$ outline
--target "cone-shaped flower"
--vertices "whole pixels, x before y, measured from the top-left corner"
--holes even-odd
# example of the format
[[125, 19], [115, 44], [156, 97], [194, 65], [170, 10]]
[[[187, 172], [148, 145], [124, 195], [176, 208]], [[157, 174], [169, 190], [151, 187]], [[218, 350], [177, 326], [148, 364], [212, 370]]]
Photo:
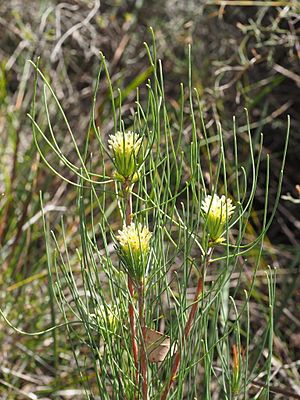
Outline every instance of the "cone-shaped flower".
[[128, 272], [132, 278], [138, 281], [142, 279], [144, 275], [150, 249], [150, 245], [151, 233], [148, 229], [140, 224], [136, 224], [132, 222], [130, 225], [123, 227], [123, 230], [119, 230], [116, 237], [119, 243], [119, 254], [124, 267]]
[[215, 244], [220, 243], [225, 239], [221, 237], [225, 233], [226, 225], [234, 212], [235, 206], [233, 206], [231, 199], [227, 198], [223, 195], [220, 197], [214, 193], [214, 196], [209, 195], [203, 200], [201, 209], [204, 211], [207, 222], [207, 229], [210, 236], [210, 241]]
[[138, 154], [141, 146], [142, 138], [139, 138], [138, 134], [130, 131], [126, 132], [122, 132], [118, 131], [115, 135], [110, 135], [110, 139], [108, 141], [109, 146], [113, 153], [113, 158], [116, 169], [116, 173], [115, 175], [117, 179], [123, 181], [127, 179], [132, 179], [137, 170], [138, 164]]

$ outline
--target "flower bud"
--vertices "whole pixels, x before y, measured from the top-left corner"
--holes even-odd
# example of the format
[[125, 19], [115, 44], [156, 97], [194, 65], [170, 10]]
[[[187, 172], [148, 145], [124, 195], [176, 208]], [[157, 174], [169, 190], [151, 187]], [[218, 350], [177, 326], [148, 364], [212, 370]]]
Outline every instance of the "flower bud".
[[107, 330], [111, 333], [115, 334], [117, 331], [120, 324], [120, 323], [119, 319], [117, 315], [117, 311], [114, 306], [109, 305], [105, 305], [107, 306], [100, 305], [99, 307], [95, 309], [95, 313], [91, 314], [90, 315], [91, 318], [93, 322], [95, 322], [99, 330], [103, 332], [106, 332]]
[[136, 133], [129, 131], [125, 133], [119, 131], [114, 135], [110, 135], [110, 139], [108, 141], [109, 146], [113, 153], [113, 160], [116, 168], [115, 177], [119, 181], [131, 179], [137, 171], [138, 165], [138, 155], [141, 145], [142, 139]]
[[123, 227], [123, 230], [118, 231], [118, 235], [116, 237], [119, 243], [119, 254], [123, 265], [131, 277], [133, 279], [139, 282], [144, 276], [150, 249], [150, 245], [151, 233], [147, 228], [142, 226], [140, 223], [136, 225], [133, 221], [130, 225]]
[[226, 198], [223, 194], [220, 198], [218, 195], [214, 194], [213, 198], [211, 195], [206, 196], [202, 203], [202, 207], [201, 208], [205, 214], [205, 216], [207, 223], [207, 228], [210, 238], [210, 242], [215, 244], [220, 243], [225, 239], [221, 237], [225, 232], [227, 224], [234, 211], [235, 207], [232, 204], [232, 199]]

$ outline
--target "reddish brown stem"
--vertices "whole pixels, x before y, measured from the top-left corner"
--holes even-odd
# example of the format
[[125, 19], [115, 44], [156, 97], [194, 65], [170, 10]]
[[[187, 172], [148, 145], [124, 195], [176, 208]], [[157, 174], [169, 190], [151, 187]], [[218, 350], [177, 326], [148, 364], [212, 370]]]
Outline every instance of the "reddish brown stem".
[[130, 295], [130, 300], [128, 306], [129, 317], [130, 323], [131, 338], [132, 352], [136, 371], [135, 373], [136, 381], [137, 386], [138, 384], [138, 348], [136, 338], [136, 325], [135, 321], [134, 308], [132, 302], [133, 297], [134, 293], [134, 286], [131, 278], [128, 274], [128, 288]]
[[[135, 378], [136, 388], [138, 385], [139, 368], [138, 357], [138, 347], [136, 337], [136, 326], [134, 308], [133, 304], [134, 290], [134, 285], [132, 279], [128, 273], [128, 289], [130, 296], [128, 305], [128, 309], [130, 325], [130, 331], [131, 339], [132, 353], [134, 361], [135, 369]], [[126, 225], [130, 225], [132, 221], [132, 197], [129, 191], [130, 182], [125, 182], [122, 187], [125, 205], [125, 217]], [[134, 399], [137, 397], [134, 393]]]
[[126, 181], [123, 185], [123, 193], [125, 204], [125, 215], [126, 225], [130, 225], [132, 221], [132, 196], [130, 192], [129, 193], [130, 184], [131, 183]]
[[141, 366], [142, 386], [142, 396], [143, 400], [148, 400], [148, 386], [147, 367], [148, 369], [147, 362], [147, 357], [145, 344], [146, 334], [145, 316], [144, 309], [144, 285], [141, 281], [138, 291], [139, 314], [139, 319], [141, 330], [142, 337], [140, 341], [140, 362]]
[[[181, 352], [190, 333], [198, 308], [199, 304], [200, 296], [203, 290], [203, 285], [204, 277], [203, 279], [204, 274], [202, 273], [200, 277], [199, 277], [198, 281], [195, 295], [192, 307], [189, 316], [188, 320], [185, 326], [184, 333], [182, 337], [181, 344], [178, 349], [175, 355], [171, 372], [170, 378], [161, 396], [161, 400], [166, 400], [169, 392], [176, 378], [176, 375], [180, 364], [181, 358]], [[212, 249], [210, 249], [205, 258], [203, 269], [203, 272], [206, 268], [212, 253]]]
[[203, 281], [201, 276], [198, 281], [196, 292], [194, 300], [184, 332], [181, 343], [181, 347], [177, 351], [175, 355], [173, 364], [169, 381], [161, 397], [161, 400], [166, 400], [169, 392], [176, 378], [177, 371], [180, 363], [181, 357], [181, 351], [190, 332], [198, 307], [199, 303], [199, 299], [203, 288]]

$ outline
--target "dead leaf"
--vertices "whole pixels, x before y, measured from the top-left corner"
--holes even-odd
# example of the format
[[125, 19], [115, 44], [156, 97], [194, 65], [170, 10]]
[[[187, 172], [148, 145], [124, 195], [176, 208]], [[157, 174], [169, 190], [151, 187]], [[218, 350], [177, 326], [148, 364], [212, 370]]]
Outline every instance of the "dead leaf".
[[145, 329], [146, 331], [145, 339], [146, 347], [147, 354], [150, 362], [156, 362], [154, 363], [162, 362], [165, 358], [170, 348], [170, 337], [163, 334], [162, 333], [146, 327]]

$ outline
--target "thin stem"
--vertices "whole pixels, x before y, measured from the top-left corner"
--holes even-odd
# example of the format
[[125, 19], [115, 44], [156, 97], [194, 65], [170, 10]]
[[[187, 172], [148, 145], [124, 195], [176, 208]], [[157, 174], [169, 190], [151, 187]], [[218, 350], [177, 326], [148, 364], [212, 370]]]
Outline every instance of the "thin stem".
[[125, 205], [125, 217], [126, 225], [130, 225], [132, 221], [132, 195], [129, 189], [130, 189], [130, 182], [126, 181], [125, 182], [122, 186], [123, 193]]
[[[135, 373], [135, 378], [136, 386], [138, 386], [138, 373], [139, 369], [138, 364], [138, 349], [136, 337], [136, 327], [134, 309], [133, 303], [134, 291], [134, 285], [132, 279], [128, 273], [128, 282], [127, 280], [128, 290], [130, 295], [130, 299], [128, 305], [128, 309], [130, 325], [130, 333], [131, 337], [132, 353], [136, 372]], [[129, 183], [125, 182], [122, 187], [125, 205], [125, 217], [126, 225], [130, 225], [132, 221], [132, 196], [129, 190]], [[134, 398], [136, 397], [134, 394]]]
[[204, 262], [200, 276], [198, 280], [196, 291], [192, 307], [189, 316], [188, 320], [185, 326], [184, 333], [181, 340], [181, 345], [179, 346], [174, 358], [173, 364], [169, 380], [161, 396], [161, 400], [166, 400], [169, 392], [173, 384], [176, 379], [176, 375], [180, 364], [182, 352], [186, 341], [189, 335], [195, 319], [196, 314], [198, 309], [200, 297], [203, 291], [203, 287], [204, 281], [205, 271], [210, 259], [212, 252], [212, 248], [210, 248], [207, 253]]
[[140, 343], [140, 360], [142, 380], [142, 395], [143, 400], [148, 400], [148, 386], [147, 367], [148, 369], [147, 362], [147, 358], [145, 341], [146, 337], [145, 313], [144, 306], [144, 282], [142, 281], [139, 286], [138, 291], [139, 314], [139, 320], [141, 329], [142, 337]]
[[130, 295], [130, 300], [128, 306], [130, 325], [131, 338], [132, 350], [136, 372], [136, 383], [138, 387], [138, 348], [136, 338], [136, 327], [134, 309], [133, 302], [132, 304], [134, 293], [134, 284], [129, 274], [128, 277], [128, 288]]

